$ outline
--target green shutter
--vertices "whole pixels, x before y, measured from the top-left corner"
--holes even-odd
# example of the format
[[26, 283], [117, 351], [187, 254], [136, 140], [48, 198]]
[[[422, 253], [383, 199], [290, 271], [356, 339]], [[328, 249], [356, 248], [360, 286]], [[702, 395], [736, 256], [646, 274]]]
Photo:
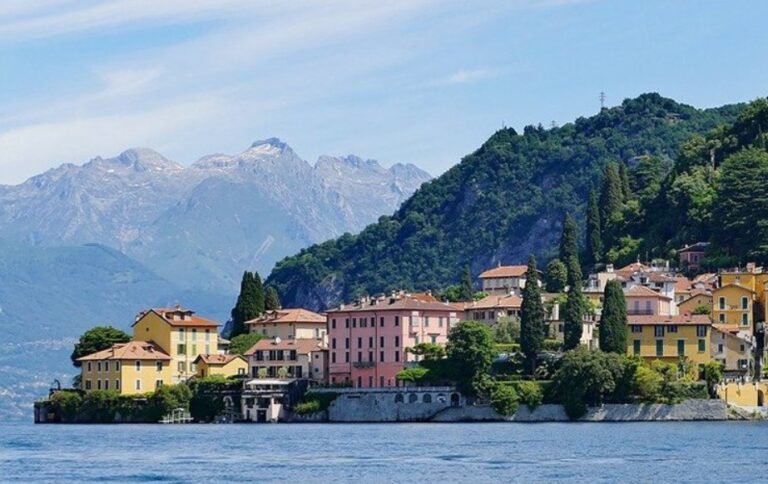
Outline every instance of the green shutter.
[[706, 340], [704, 339], [699, 339], [698, 342], [698, 351], [701, 352], [705, 352], [706, 350]]
[[638, 355], [640, 354], [641, 346], [641, 341], [637, 339], [636, 338], [633, 342], [633, 353], [634, 355]]
[[677, 342], [677, 350], [678, 356], [684, 356], [685, 354], [685, 340], [679, 339]]
[[663, 340], [659, 339], [657, 340], [656, 341], [656, 356], [663, 356]]

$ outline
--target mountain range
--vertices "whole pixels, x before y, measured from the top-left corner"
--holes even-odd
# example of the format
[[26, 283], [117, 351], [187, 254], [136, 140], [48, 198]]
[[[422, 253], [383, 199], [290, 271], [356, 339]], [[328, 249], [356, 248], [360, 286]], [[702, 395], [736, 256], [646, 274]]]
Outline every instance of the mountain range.
[[[238, 155], [213, 154], [185, 167], [148, 148], [130, 149], [113, 158], [96, 158], [81, 166], [67, 163], [14, 186], [0, 185], [0, 323], [6, 337], [0, 346], [0, 416], [19, 415], [35, 395], [55, 375], [61, 377], [72, 371], [67, 357], [73, 341], [86, 329], [97, 324], [110, 324], [127, 330], [137, 312], [145, 307], [181, 303], [224, 323], [236, 298], [242, 271], [255, 269], [265, 275], [276, 261], [304, 247], [346, 233], [353, 233], [387, 213], [391, 213], [431, 176], [413, 165], [397, 164], [385, 169], [377, 162], [352, 155], [344, 157], [321, 156], [314, 165], [302, 159], [285, 142], [272, 138], [254, 143]], [[50, 354], [34, 373], [25, 362], [31, 352], [43, 350]]]

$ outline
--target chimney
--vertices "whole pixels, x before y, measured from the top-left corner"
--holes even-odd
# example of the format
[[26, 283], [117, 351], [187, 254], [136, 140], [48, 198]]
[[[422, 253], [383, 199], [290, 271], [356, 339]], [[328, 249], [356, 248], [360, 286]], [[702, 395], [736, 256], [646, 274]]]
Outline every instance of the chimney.
[[614, 265], [612, 264], [607, 264], [606, 267], [606, 272], [609, 273], [613, 273], [614, 271]]
[[746, 265], [746, 271], [750, 273], [756, 272], [755, 271], [756, 266], [755, 262], [748, 262]]

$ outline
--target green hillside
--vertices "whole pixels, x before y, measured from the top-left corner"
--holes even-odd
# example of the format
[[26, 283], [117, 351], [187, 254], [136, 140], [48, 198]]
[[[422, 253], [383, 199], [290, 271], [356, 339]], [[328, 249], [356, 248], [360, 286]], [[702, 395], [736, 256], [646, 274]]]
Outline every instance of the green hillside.
[[355, 236], [348, 235], [310, 247], [277, 263], [267, 282], [278, 289], [285, 304], [321, 309], [365, 293], [378, 293], [400, 288], [416, 290], [442, 288], [457, 281], [462, 267], [469, 263], [473, 274], [496, 263], [522, 263], [530, 252], [545, 259], [553, 253], [566, 210], [572, 213], [582, 227], [588, 188], [599, 185], [605, 164], [625, 162], [631, 169], [642, 159], [651, 156], [660, 160], [665, 175], [683, 144], [693, 135], [705, 133], [736, 118], [743, 105], [701, 110], [652, 94], [644, 94], [593, 116], [551, 129], [528, 125], [520, 135], [511, 127], [498, 131], [476, 151], [438, 178], [422, 186], [393, 216], [384, 217]]

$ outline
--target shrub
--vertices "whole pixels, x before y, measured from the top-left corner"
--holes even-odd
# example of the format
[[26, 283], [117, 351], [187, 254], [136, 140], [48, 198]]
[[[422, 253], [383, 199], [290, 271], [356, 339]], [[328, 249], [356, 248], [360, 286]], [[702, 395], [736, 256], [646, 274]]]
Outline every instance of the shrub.
[[537, 382], [529, 381], [521, 381], [516, 383], [515, 388], [520, 402], [524, 404], [532, 411], [542, 403], [543, 399], [543, 394], [542, 387]]
[[95, 390], [88, 393], [83, 397], [82, 412], [83, 419], [88, 422], [107, 423], [113, 422], [118, 408], [118, 404], [120, 397], [119, 393], [114, 390]]
[[490, 405], [498, 413], [505, 416], [513, 415], [518, 410], [518, 395], [512, 387], [508, 385], [495, 385], [491, 391]]
[[396, 374], [396, 379], [401, 381], [415, 383], [413, 384], [418, 384], [422, 383], [429, 373], [428, 369], [420, 367], [413, 367], [411, 368], [406, 368], [402, 370]]
[[708, 393], [711, 398], [717, 398], [716, 385], [723, 379], [723, 365], [716, 361], [710, 361], [703, 367], [703, 379], [705, 380]]
[[562, 350], [563, 343], [558, 341], [554, 339], [545, 339], [542, 344], [542, 351], [554, 352], [558, 352]]
[[508, 354], [517, 353], [520, 351], [520, 347], [519, 343], [498, 343], [494, 345], [494, 351], [498, 354], [504, 354], [504, 353]]
[[64, 422], [75, 422], [81, 410], [83, 399], [80, 393], [72, 391], [60, 391], [53, 394], [50, 399], [51, 410], [58, 414]]
[[319, 393], [315, 392], [307, 392], [299, 403], [294, 406], [294, 410], [297, 414], [306, 415], [321, 411], [327, 410], [331, 403], [338, 397], [338, 393], [328, 392]]
[[662, 386], [664, 381], [661, 375], [647, 366], [641, 366], [637, 368], [634, 376], [633, 393], [637, 396], [640, 401], [648, 403], [654, 403], [658, 401]]

